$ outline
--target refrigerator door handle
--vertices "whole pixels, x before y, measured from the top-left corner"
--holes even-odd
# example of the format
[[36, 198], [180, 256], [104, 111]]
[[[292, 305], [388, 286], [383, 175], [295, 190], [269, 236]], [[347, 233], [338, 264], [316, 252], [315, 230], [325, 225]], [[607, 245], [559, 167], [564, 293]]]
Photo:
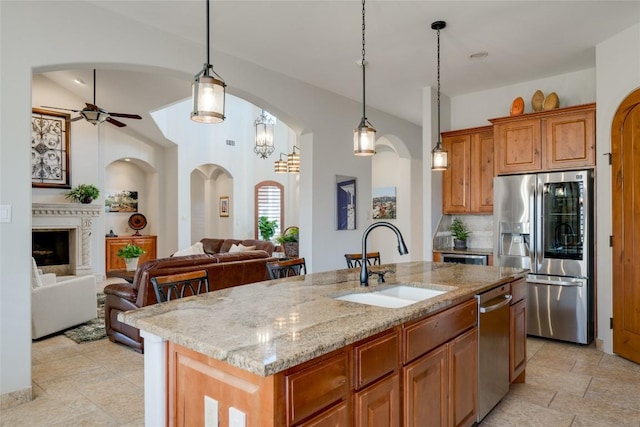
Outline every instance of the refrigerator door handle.
[[527, 279], [527, 283], [541, 284], [558, 286], [573, 287], [583, 287], [583, 281], [564, 281], [540, 279]]

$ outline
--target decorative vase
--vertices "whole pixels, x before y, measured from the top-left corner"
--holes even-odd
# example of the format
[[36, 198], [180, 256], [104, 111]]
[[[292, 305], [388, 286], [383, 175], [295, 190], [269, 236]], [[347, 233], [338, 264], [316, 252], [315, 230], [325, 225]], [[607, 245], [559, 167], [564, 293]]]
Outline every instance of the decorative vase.
[[93, 199], [91, 196], [85, 196], [81, 198], [80, 201], [83, 204], [88, 204], [92, 203]]
[[299, 254], [299, 246], [298, 242], [284, 242], [283, 245], [286, 256], [290, 258], [297, 258]]
[[467, 242], [466, 238], [465, 240], [455, 239], [454, 237], [454, 249], [466, 249], [467, 247]]
[[129, 258], [124, 260], [126, 265], [126, 271], [135, 271], [137, 268], [139, 258], [137, 257], [133, 258]]

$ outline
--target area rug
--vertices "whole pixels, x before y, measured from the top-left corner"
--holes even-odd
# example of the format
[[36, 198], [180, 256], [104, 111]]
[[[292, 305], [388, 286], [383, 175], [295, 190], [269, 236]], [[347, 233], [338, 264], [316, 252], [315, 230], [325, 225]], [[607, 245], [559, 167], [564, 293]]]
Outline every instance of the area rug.
[[97, 318], [91, 320], [79, 326], [64, 332], [63, 334], [77, 343], [81, 343], [95, 341], [102, 339], [106, 337], [104, 317], [104, 306], [106, 297], [104, 293], [97, 293]]

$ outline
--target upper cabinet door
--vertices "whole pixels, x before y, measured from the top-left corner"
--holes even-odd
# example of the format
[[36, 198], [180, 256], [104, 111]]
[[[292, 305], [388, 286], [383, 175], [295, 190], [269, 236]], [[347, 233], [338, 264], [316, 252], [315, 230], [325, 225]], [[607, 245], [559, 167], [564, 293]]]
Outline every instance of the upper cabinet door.
[[447, 136], [443, 137], [443, 148], [448, 152], [449, 162], [449, 168], [443, 172], [443, 209], [444, 213], [468, 213], [470, 210], [470, 191], [469, 186], [470, 182], [471, 142], [471, 135], [459, 135], [457, 136]]
[[496, 145], [496, 170], [498, 174], [503, 174], [516, 173], [541, 170], [542, 164], [540, 118], [533, 118], [501, 123], [494, 126], [494, 141]]
[[545, 164], [544, 169], [571, 169], [595, 165], [595, 107], [591, 110], [557, 116], [553, 116], [543, 120], [546, 148]]
[[480, 213], [493, 213], [493, 189], [494, 167], [494, 140], [493, 131], [483, 132], [474, 135], [471, 146], [471, 212]]

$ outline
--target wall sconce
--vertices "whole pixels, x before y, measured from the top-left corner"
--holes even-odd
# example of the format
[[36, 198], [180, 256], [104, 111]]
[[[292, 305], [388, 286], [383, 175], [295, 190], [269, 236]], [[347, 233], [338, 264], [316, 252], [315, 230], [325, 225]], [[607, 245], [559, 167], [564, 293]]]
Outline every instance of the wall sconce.
[[300, 157], [298, 153], [296, 153], [296, 147], [299, 151], [300, 149], [294, 145], [292, 153], [288, 154], [287, 159], [287, 168], [289, 173], [299, 173], [300, 171]]
[[274, 172], [277, 173], [287, 173], [287, 162], [281, 158], [283, 157], [281, 156], [286, 156], [286, 154], [284, 153], [280, 153], [280, 159], [275, 161], [274, 164]]

